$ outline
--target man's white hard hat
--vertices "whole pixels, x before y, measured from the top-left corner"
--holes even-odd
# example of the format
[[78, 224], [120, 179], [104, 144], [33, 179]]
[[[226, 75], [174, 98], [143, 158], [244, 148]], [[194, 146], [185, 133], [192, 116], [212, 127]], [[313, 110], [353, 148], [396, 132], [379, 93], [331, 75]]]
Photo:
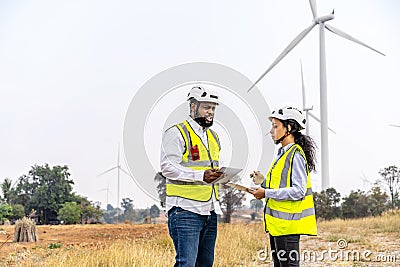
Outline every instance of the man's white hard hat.
[[216, 90], [210, 87], [206, 87], [202, 85], [201, 86], [197, 85], [193, 87], [192, 87], [189, 93], [188, 94], [187, 99], [189, 102], [192, 98], [200, 102], [210, 102], [214, 103], [219, 104], [219, 98], [218, 94]]

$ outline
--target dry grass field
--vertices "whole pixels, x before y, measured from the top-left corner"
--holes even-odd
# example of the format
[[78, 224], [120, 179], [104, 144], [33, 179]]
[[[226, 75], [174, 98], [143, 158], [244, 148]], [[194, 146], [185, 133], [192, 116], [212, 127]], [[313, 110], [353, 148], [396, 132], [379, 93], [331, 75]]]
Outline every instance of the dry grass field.
[[[118, 225], [82, 225], [60, 226], [37, 226], [39, 242], [33, 243], [13, 243], [12, 238], [14, 231], [13, 226], [0, 226], [0, 266], [96, 266], [172, 266], [174, 261], [174, 251], [172, 242], [169, 237], [166, 224], [131, 225], [122, 224]], [[351, 220], [343, 220], [323, 221], [318, 223], [319, 236], [315, 237], [302, 237], [300, 257], [304, 259], [301, 266], [400, 266], [400, 214], [388, 214], [380, 217]], [[268, 236], [264, 233], [262, 222], [249, 223], [220, 224], [216, 250], [215, 266], [271, 266], [269, 254], [264, 252], [268, 249]], [[344, 247], [339, 248], [337, 242], [342, 239], [339, 245]], [[7, 242], [7, 235], [11, 236]]]

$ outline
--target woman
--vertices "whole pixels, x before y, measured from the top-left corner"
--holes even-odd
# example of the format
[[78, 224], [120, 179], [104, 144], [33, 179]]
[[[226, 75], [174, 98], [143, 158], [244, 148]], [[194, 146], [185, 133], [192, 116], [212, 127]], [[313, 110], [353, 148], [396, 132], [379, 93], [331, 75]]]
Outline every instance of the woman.
[[265, 179], [260, 172], [255, 172], [250, 175], [256, 183], [260, 178], [264, 181], [261, 188], [250, 192], [258, 199], [266, 198], [266, 202], [264, 214], [265, 231], [269, 232], [271, 249], [273, 259], [275, 267], [280, 266], [299, 266], [299, 243], [301, 234], [308, 235], [315, 235], [317, 234], [315, 213], [310, 178], [310, 171], [315, 171], [315, 146], [313, 141], [309, 136], [303, 135], [300, 131], [306, 128], [306, 121], [301, 111], [292, 107], [283, 107], [272, 112], [269, 118], [272, 124], [272, 128], [270, 132], [272, 138], [275, 144], [281, 144], [276, 158], [272, 164]]

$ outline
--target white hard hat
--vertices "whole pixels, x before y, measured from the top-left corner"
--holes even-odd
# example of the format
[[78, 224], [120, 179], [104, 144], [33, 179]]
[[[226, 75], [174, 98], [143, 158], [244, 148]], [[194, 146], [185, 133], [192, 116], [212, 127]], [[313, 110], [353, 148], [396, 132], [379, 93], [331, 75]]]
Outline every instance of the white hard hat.
[[272, 118], [276, 118], [280, 120], [287, 120], [291, 119], [297, 122], [301, 128], [300, 130], [305, 129], [306, 127], [306, 120], [302, 112], [298, 109], [294, 107], [286, 106], [287, 107], [280, 108], [272, 111], [271, 115], [269, 116], [269, 120], [272, 120]]
[[197, 86], [192, 87], [189, 93], [188, 94], [187, 99], [188, 101], [192, 99], [194, 99], [200, 102], [210, 102], [214, 103], [219, 104], [218, 98], [219, 99], [218, 93], [214, 89], [196, 85]]

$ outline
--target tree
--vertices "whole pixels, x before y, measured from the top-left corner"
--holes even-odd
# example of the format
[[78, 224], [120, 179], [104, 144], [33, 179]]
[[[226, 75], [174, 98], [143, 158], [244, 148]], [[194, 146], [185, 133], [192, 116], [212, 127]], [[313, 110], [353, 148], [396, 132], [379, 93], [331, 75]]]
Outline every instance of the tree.
[[81, 204], [82, 214], [82, 219], [86, 222], [93, 223], [97, 223], [103, 215], [103, 214], [100, 207], [100, 203], [95, 203], [89, 202], [84, 205]]
[[342, 207], [343, 217], [346, 218], [355, 218], [366, 217], [370, 215], [369, 205], [368, 198], [364, 191], [358, 190], [356, 191], [351, 191], [348, 197], [344, 197], [343, 200]]
[[9, 217], [14, 220], [32, 212], [30, 211], [35, 211], [35, 218], [39, 224], [58, 223], [57, 219], [59, 211], [66, 202], [76, 202], [82, 212], [80, 215], [82, 220], [86, 221], [97, 221], [102, 215], [99, 204], [93, 203], [85, 197], [72, 193], [72, 186], [74, 183], [70, 176], [68, 166], [55, 166], [51, 167], [47, 164], [41, 166], [33, 165], [27, 175], [22, 175], [17, 181], [17, 185], [12, 187], [11, 179], [6, 178], [0, 185], [4, 200], [13, 208], [13, 214]]
[[367, 194], [363, 191], [359, 190], [355, 191], [351, 191], [348, 197], [343, 197], [342, 209], [344, 218], [358, 218], [370, 216], [381, 216], [382, 212], [386, 210], [387, 206], [386, 205], [388, 201], [388, 197], [386, 193], [381, 191], [379, 186], [376, 184]]
[[72, 198], [71, 198], [73, 202], [76, 202], [79, 206], [81, 210], [81, 223], [89, 223], [98, 222], [99, 220], [103, 215], [102, 211], [101, 211], [99, 203], [93, 203], [86, 198], [88, 197], [84, 197], [79, 195], [73, 194]]
[[109, 224], [116, 223], [118, 218], [117, 219], [118, 214], [118, 210], [114, 208], [111, 204], [108, 204], [107, 206], [107, 210], [103, 212], [103, 217], [106, 222], [107, 223]]
[[157, 204], [156, 206], [155, 204], [151, 206], [150, 211], [150, 216], [153, 218], [159, 217], [160, 215], [160, 210], [157, 206]]
[[388, 194], [387, 196], [386, 192], [382, 192], [381, 189], [378, 184], [375, 184], [368, 193], [368, 203], [369, 207], [370, 215], [375, 216], [380, 216], [387, 208], [388, 198]]
[[313, 195], [316, 209], [316, 214], [318, 218], [322, 218], [328, 220], [341, 217], [341, 209], [339, 205], [340, 200], [340, 193], [338, 192], [333, 188], [329, 188], [325, 190], [324, 190], [319, 193], [315, 192]]
[[3, 193], [3, 198], [6, 203], [11, 204], [10, 201], [11, 200], [10, 198], [12, 195], [12, 183], [11, 179], [7, 178], [6, 178], [1, 185], [2, 195]]
[[250, 204], [251, 208], [255, 210], [256, 213], [260, 211], [264, 206], [264, 202], [263, 200], [253, 199], [250, 202]]
[[14, 204], [20, 204], [25, 206], [25, 213], [29, 213], [30, 210], [35, 209], [39, 217], [39, 223], [46, 224], [53, 220], [56, 220], [58, 211], [65, 202], [71, 201], [72, 195], [71, 193], [73, 182], [70, 178], [70, 174], [67, 166], [55, 166], [51, 168], [47, 163], [43, 166], [36, 165], [32, 167], [28, 174], [20, 177], [16, 189], [17, 198]]
[[80, 222], [81, 216], [81, 212], [82, 212], [80, 208], [76, 202], [66, 202], [58, 212], [58, 218], [60, 221], [64, 221], [65, 224], [75, 224]]
[[121, 203], [121, 207], [124, 209], [124, 215], [121, 219], [120, 221], [128, 220], [130, 221], [134, 221], [134, 217], [135, 213], [133, 207], [134, 207], [133, 202], [134, 201], [129, 198], [123, 198]]
[[12, 213], [12, 208], [9, 204], [5, 203], [1, 204], [0, 202], [0, 221], [3, 222], [7, 220], [8, 218]]
[[159, 172], [155, 174], [154, 181], [158, 182], [157, 189], [160, 201], [160, 204], [162, 208], [165, 208], [166, 196], [166, 177], [161, 174], [163, 173]]
[[148, 208], [146, 209], [140, 209], [136, 210], [135, 218], [137, 222], [143, 222], [146, 217], [148, 217], [150, 212]]
[[231, 221], [231, 216], [233, 212], [242, 206], [242, 201], [246, 200], [245, 199], [245, 193], [241, 191], [231, 187], [222, 185], [220, 197], [221, 201], [220, 200], [222, 210], [224, 215], [224, 217], [223, 221], [226, 223], [230, 223]]
[[396, 202], [398, 202], [397, 198], [396, 200], [396, 195], [398, 198], [400, 186], [400, 169], [395, 166], [390, 166], [380, 170], [379, 173], [383, 178], [382, 182], [386, 185], [388, 190], [391, 197], [391, 206], [393, 209], [396, 205]]
[[394, 206], [396, 207], [400, 207], [400, 192], [397, 192], [394, 196]]
[[23, 205], [19, 204], [14, 204], [16, 205], [11, 205], [12, 211], [12, 213], [10, 217], [9, 218], [10, 220], [14, 220], [23, 219], [21, 218], [25, 217], [25, 210]]

